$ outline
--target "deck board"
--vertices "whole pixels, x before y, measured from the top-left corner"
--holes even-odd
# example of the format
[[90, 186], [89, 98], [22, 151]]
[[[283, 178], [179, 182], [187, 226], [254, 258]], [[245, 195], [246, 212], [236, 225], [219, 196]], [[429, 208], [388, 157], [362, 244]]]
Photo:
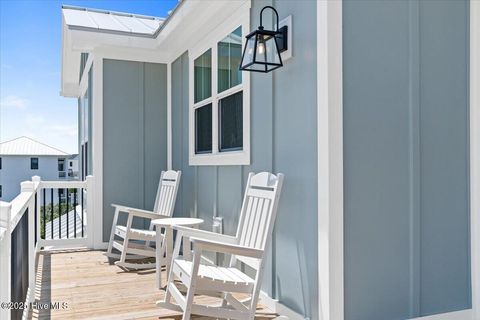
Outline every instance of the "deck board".
[[[177, 312], [157, 307], [154, 302], [163, 299], [164, 291], [155, 288], [155, 271], [149, 270], [127, 272], [109, 262], [103, 251], [83, 250], [59, 251], [41, 252], [38, 257], [35, 296], [36, 301], [43, 302], [64, 302], [68, 304], [67, 309], [32, 310], [29, 315], [30, 319], [40, 320], [47, 319], [128, 319], [155, 320], [181, 319], [181, 315]], [[258, 306], [256, 319], [273, 319], [278, 316], [263, 306]], [[214, 304], [219, 301], [214, 298], [199, 295], [195, 299], [203, 303]], [[192, 316], [192, 319], [211, 319], [206, 317]], [[164, 271], [161, 277], [165, 277]]]

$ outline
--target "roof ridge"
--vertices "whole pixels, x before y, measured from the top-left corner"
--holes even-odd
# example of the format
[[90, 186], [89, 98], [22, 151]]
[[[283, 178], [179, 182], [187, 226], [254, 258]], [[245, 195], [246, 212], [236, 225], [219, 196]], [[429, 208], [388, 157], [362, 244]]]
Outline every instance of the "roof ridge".
[[24, 137], [28, 138], [25, 136], [21, 136], [8, 140], [1, 142], [0, 141], [0, 145], [6, 143], [11, 142], [15, 140], [17, 140], [23, 137]]
[[0, 143], [0, 145], [3, 144], [24, 138], [30, 140], [34, 142], [45, 146], [60, 152], [66, 154], [64, 155], [69, 155], [71, 154], [60, 149], [47, 144], [39, 141], [27, 136], [23, 135], [16, 138], [6, 141]]

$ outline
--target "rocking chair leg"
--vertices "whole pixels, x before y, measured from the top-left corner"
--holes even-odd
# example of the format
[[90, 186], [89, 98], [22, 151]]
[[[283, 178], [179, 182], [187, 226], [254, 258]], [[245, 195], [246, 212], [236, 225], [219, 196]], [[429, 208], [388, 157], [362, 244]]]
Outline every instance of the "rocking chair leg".
[[125, 262], [128, 248], [128, 244], [129, 240], [127, 235], [124, 240], [123, 249], [121, 253], [120, 259], [119, 261], [120, 263], [124, 263]]
[[200, 261], [201, 250], [196, 250], [196, 251], [193, 258], [192, 264], [192, 268], [190, 281], [190, 285], [187, 292], [186, 300], [185, 307], [186, 305], [183, 315], [182, 320], [189, 320], [191, 317], [191, 312], [193, 301], [196, 285], [196, 283]]
[[109, 256], [112, 252], [113, 248], [113, 244], [115, 236], [115, 230], [117, 223], [118, 219], [119, 211], [120, 210], [116, 209], [112, 225], [111, 233], [107, 253]]
[[[128, 249], [129, 241], [129, 236], [128, 231], [125, 235], [125, 237], [123, 243], [123, 250], [122, 250], [120, 259], [119, 263], [125, 263], [127, 253]], [[131, 216], [130, 214], [127, 221], [127, 225], [126, 230], [130, 230], [133, 218], [132, 214]]]

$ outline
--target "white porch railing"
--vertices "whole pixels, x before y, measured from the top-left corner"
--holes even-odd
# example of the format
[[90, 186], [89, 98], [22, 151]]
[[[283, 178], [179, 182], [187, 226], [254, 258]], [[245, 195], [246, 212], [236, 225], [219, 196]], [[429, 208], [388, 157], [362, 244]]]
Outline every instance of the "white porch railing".
[[63, 248], [86, 247], [93, 248], [93, 229], [91, 225], [93, 218], [94, 188], [93, 189], [94, 177], [88, 175], [85, 181], [42, 181], [36, 176], [30, 181], [21, 182], [21, 193], [11, 202], [0, 202], [0, 304], [0, 319], [5, 320], [24, 318], [28, 315], [28, 303], [33, 302], [34, 297], [33, 293], [35, 284], [35, 265], [36, 253], [40, 250]]

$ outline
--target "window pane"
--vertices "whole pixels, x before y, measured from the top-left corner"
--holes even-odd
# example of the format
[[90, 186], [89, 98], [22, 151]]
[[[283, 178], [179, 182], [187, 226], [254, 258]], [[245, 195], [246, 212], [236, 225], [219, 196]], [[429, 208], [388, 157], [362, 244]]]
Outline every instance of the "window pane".
[[239, 92], [219, 100], [219, 115], [220, 121], [219, 140], [220, 151], [242, 150], [243, 146], [243, 92]]
[[65, 171], [64, 165], [65, 163], [65, 159], [58, 159], [58, 171]]
[[218, 92], [221, 92], [242, 83], [242, 75], [239, 68], [242, 52], [242, 31], [241, 27], [239, 27], [218, 43]]
[[194, 61], [194, 103], [198, 102], [210, 97], [211, 95], [211, 49], [210, 49], [196, 59]]
[[200, 107], [195, 110], [195, 153], [212, 153], [212, 104], [207, 104], [206, 106]]
[[38, 168], [38, 163], [39, 165], [38, 158], [31, 158], [31, 170], [37, 170]]

